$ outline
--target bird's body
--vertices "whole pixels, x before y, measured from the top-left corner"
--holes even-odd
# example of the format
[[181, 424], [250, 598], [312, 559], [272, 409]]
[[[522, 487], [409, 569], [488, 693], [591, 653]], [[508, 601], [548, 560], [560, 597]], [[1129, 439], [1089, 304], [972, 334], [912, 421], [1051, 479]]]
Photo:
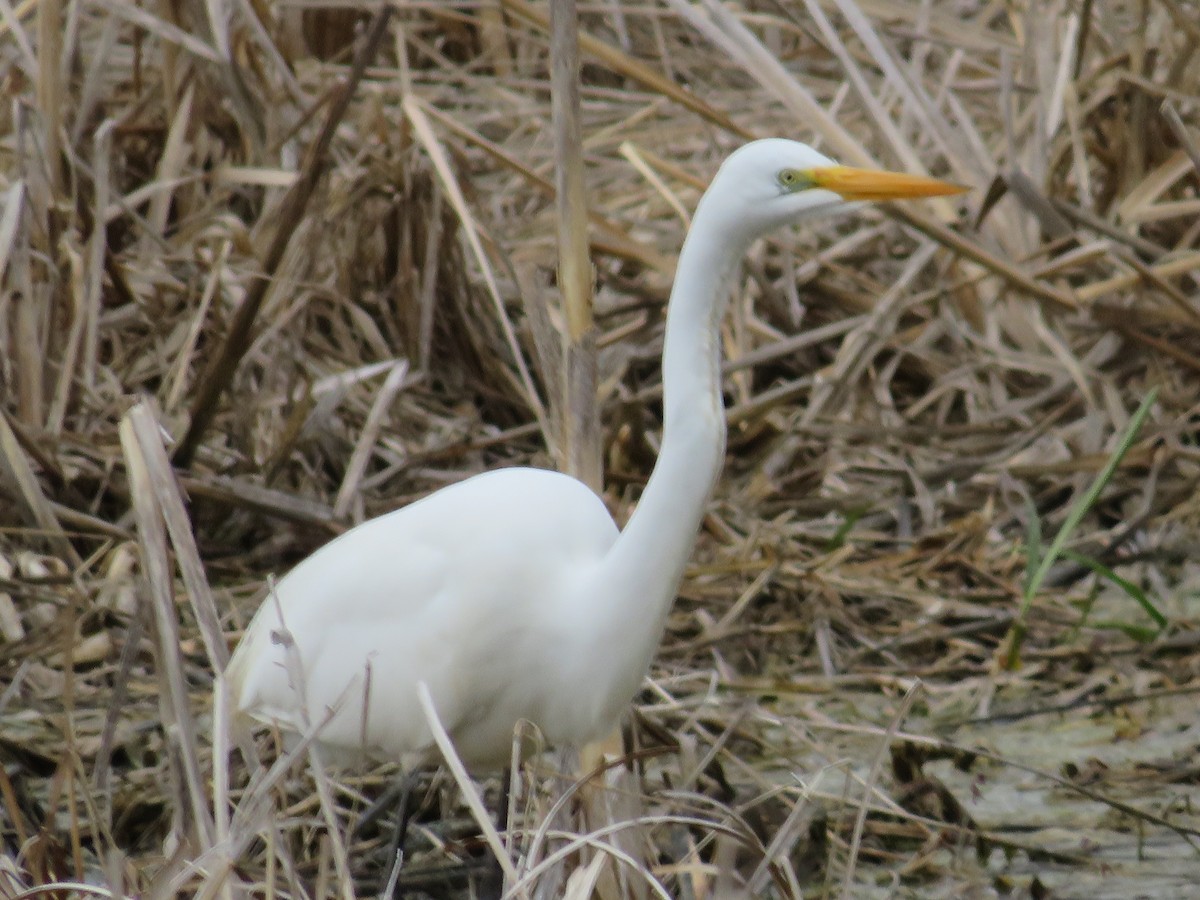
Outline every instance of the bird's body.
[[[420, 754], [433, 740], [413, 687], [424, 680], [461, 757], [480, 768], [501, 765], [508, 760], [516, 720], [550, 723], [546, 737], [553, 742], [582, 742], [594, 736], [620, 713], [607, 698], [634, 692], [637, 684], [599, 684], [602, 677], [629, 682], [629, 665], [605, 668], [587, 655], [612, 658], [613, 648], [601, 640], [583, 646], [569, 637], [587, 624], [601, 576], [599, 564], [616, 540], [619, 531], [601, 500], [577, 480], [556, 472], [515, 467], [477, 475], [397, 511], [363, 523], [302, 562], [274, 588], [287, 630], [295, 637], [307, 695], [307, 714], [298, 706], [282, 649], [272, 646], [270, 631], [280, 631], [277, 612], [269, 598], [248, 630], [231, 667], [242, 707], [300, 733], [331, 709], [338, 711], [320, 732], [320, 742], [336, 750], [364, 751], [372, 755]], [[513, 550], [513, 535], [528, 543], [524, 551]], [[268, 656], [277, 657], [274, 665], [249, 665]]]
[[720, 391], [718, 323], [736, 266], [751, 240], [773, 227], [868, 199], [957, 192], [951, 186], [927, 179], [842, 168], [801, 143], [771, 139], [748, 144], [728, 159], [702, 199], [680, 257], [664, 338], [664, 429], [660, 456], [630, 523], [620, 532], [600, 499], [583, 484], [563, 474], [527, 468], [504, 469], [475, 476], [395, 512], [363, 523], [314, 553], [283, 578], [255, 615], [225, 674], [239, 712], [299, 733], [333, 713], [317, 738], [329, 748], [412, 762], [428, 757], [433, 733], [418, 700], [417, 683], [424, 682], [461, 758], [476, 769], [498, 766], [509, 760], [514, 727], [522, 718], [538, 725], [550, 743], [581, 743], [601, 736], [613, 726], [646, 675], [724, 455], [725, 425]]

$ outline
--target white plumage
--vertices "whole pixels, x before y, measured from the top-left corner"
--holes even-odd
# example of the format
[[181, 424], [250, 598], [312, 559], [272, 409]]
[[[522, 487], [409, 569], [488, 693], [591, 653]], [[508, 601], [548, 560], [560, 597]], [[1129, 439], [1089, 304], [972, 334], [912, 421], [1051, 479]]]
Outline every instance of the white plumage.
[[[637, 690], [651, 661], [724, 455], [725, 426], [720, 392], [718, 322], [739, 259], [751, 241], [771, 228], [866, 200], [954, 193], [960, 189], [931, 179], [841, 167], [802, 143], [776, 139], [750, 143], [729, 157], [702, 198], [681, 255], [668, 311], [663, 364], [665, 422], [661, 453], [636, 511], [621, 533], [600, 499], [576, 479], [550, 471], [514, 467], [478, 475], [357, 527], [315, 552], [281, 580], [252, 620], [225, 674], [239, 712], [297, 733], [334, 711], [318, 738], [327, 748], [415, 763], [428, 757], [433, 739], [415, 688], [423, 680], [461, 758], [476, 768], [498, 767], [509, 760], [514, 726], [521, 718], [537, 723], [550, 743], [582, 743], [607, 733]], [[279, 636], [285, 626], [294, 643], [293, 664]]]

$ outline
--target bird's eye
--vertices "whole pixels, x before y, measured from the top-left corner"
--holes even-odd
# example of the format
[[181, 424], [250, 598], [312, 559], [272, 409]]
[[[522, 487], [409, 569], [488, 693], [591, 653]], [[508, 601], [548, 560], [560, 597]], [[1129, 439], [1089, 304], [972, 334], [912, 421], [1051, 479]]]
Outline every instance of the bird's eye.
[[810, 186], [811, 180], [805, 177], [799, 170], [793, 169], [784, 169], [779, 172], [778, 176], [778, 180], [781, 186], [790, 191], [801, 189]]

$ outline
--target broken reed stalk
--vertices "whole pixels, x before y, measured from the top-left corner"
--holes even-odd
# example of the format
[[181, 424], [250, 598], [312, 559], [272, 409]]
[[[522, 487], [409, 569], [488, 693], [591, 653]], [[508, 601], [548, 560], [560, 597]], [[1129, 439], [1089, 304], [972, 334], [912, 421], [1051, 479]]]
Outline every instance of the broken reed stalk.
[[[167, 529], [177, 564], [212, 670], [219, 673], [226, 667], [229, 657], [215, 602], [211, 592], [188, 514], [161, 437], [162, 429], [150, 406], [145, 401], [132, 408], [126, 417], [131, 423], [138, 440], [139, 453], [147, 465], [149, 474], [148, 486], [152, 490], [160, 516]], [[131, 499], [137, 511], [140, 500], [131, 483]]]
[[[555, 143], [556, 209], [558, 261], [558, 285], [564, 306], [559, 403], [560, 465], [598, 494], [603, 495], [603, 469], [599, 411], [597, 399], [598, 358], [593, 307], [592, 271], [588, 235], [588, 203], [584, 174], [582, 133], [580, 121], [579, 48], [579, 24], [575, 0], [561, 0], [550, 5], [551, 74], [551, 104]], [[583, 793], [583, 823], [594, 829], [612, 823], [615, 814], [603, 779], [589, 778]], [[580, 774], [591, 772], [596, 761], [621, 756], [623, 749], [619, 726], [601, 740], [580, 749]], [[623, 872], [615, 873], [622, 883], [622, 894], [629, 895]], [[600, 876], [610, 883], [615, 876], [609, 868]], [[624, 771], [612, 770], [614, 788]], [[620, 848], [631, 854], [638, 850], [630, 846]], [[635, 897], [645, 892], [635, 887]], [[615, 841], [625, 837], [624, 833], [614, 836]], [[603, 865], [598, 856], [593, 865]]]
[[593, 317], [592, 279], [587, 230], [587, 204], [579, 110], [579, 70], [578, 17], [574, 0], [562, 0], [551, 5], [551, 91], [556, 163], [555, 168], [558, 258], [558, 286], [562, 297], [565, 316], [563, 343], [559, 433], [562, 443], [560, 455], [564, 469], [600, 494], [603, 480], [600, 449], [600, 428], [596, 394], [597, 382], [596, 332]]
[[183, 805], [176, 813], [190, 812], [190, 828], [179, 818], [175, 825], [182, 830], [176, 836], [181, 843], [195, 837], [200, 849], [213, 844], [215, 825], [207, 803], [207, 793], [200, 763], [198, 731], [190, 709], [187, 680], [183, 671], [180, 625], [176, 609], [174, 583], [171, 572], [167, 527], [157, 497], [155, 482], [171, 478], [170, 470], [152, 449], [158, 427], [144, 406], [138, 406], [122, 420], [119, 430], [137, 523], [138, 540], [146, 588], [158, 634], [159, 677], [163, 687], [160, 698], [169, 750], [168, 758], [176, 764], [169, 766], [177, 781], [177, 798]]
[[261, 267], [261, 273], [253, 279], [219, 350], [213, 355], [200, 380], [191, 410], [189, 426], [172, 457], [179, 468], [188, 468], [216, 412], [218, 402], [231, 381], [239, 363], [251, 345], [253, 326], [268, 290], [299, 223], [303, 221], [308, 203], [325, 168], [330, 144], [368, 65], [374, 58], [386, 33], [386, 27], [394, 11], [390, 5], [384, 5], [376, 15], [354, 61], [347, 79], [335, 96], [320, 132], [308, 149], [298, 178], [285, 196], [276, 215], [277, 226]]

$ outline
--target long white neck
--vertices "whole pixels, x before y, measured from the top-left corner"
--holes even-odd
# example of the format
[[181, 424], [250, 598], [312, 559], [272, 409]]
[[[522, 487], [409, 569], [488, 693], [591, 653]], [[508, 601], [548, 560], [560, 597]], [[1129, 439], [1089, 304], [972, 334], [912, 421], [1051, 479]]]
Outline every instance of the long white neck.
[[663, 395], [664, 425], [661, 452], [636, 509], [603, 563], [607, 613], [615, 617], [612, 621], [628, 623], [631, 619], [644, 623], [635, 640], [646, 645], [626, 649], [649, 660], [658, 642], [689, 556], [707, 503], [723, 465], [726, 430], [721, 384], [719, 324], [736, 268], [747, 246], [743, 236], [726, 232], [721, 223], [705, 216], [702, 202], [681, 252], [667, 313], [663, 360]]

